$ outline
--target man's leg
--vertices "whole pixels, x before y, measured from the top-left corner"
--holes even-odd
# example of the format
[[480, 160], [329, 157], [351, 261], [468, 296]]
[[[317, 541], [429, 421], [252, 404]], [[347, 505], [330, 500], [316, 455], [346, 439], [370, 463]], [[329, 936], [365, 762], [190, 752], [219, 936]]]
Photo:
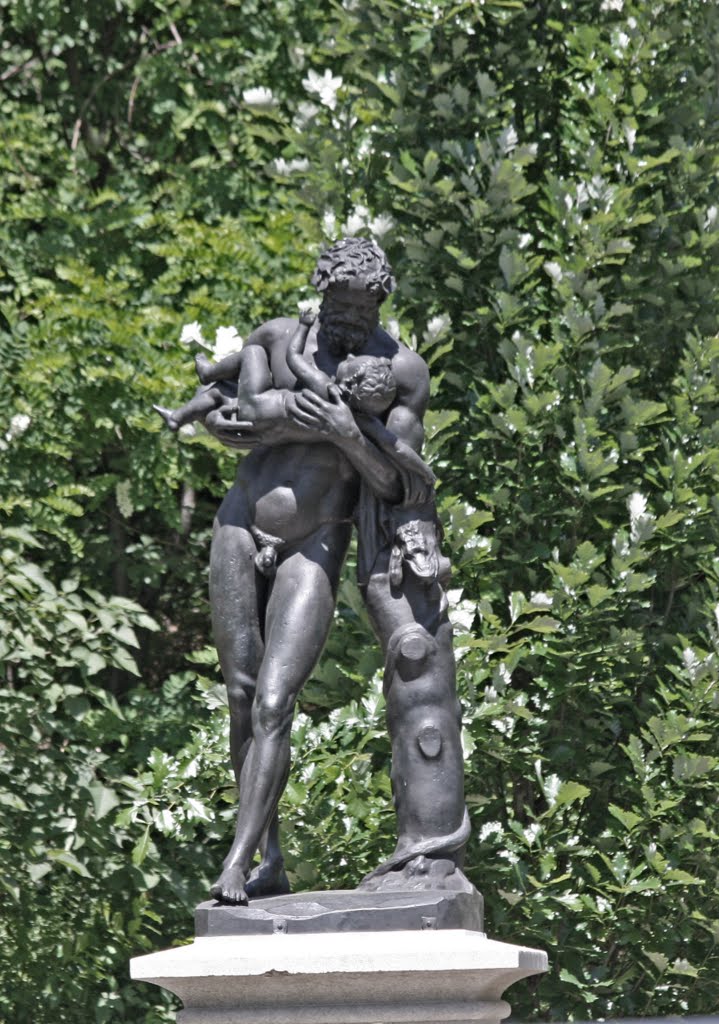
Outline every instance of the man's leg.
[[351, 532], [349, 523], [323, 527], [288, 550], [280, 561], [268, 601], [265, 622], [265, 652], [258, 674], [252, 713], [252, 735], [241, 772], [241, 799], [234, 843], [225, 862], [225, 869], [211, 892], [216, 898], [233, 903], [247, 903], [246, 882], [253, 855], [275, 812], [286, 782], [290, 766], [290, 733], [296, 698], [319, 658], [331, 625], [340, 573]]
[[[227, 689], [230, 712], [230, 749], [232, 765], [240, 795], [242, 769], [252, 736], [252, 708], [256, 687], [256, 681], [264, 650], [262, 627], [267, 599], [267, 581], [257, 573], [255, 566], [256, 544], [248, 528], [247, 516], [238, 487], [233, 487], [218, 512], [211, 553], [210, 590], [214, 636]], [[279, 825], [275, 814], [261, 843], [262, 862], [255, 871], [263, 876], [261, 885], [255, 882], [256, 896], [289, 891], [279, 844]]]

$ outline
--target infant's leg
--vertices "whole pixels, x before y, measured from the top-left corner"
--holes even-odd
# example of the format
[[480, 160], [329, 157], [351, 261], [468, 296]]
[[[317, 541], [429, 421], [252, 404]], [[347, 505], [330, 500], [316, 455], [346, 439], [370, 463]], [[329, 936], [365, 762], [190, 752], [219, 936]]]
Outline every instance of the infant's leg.
[[207, 389], [203, 387], [198, 389], [194, 397], [183, 406], [174, 411], [158, 405], [152, 406], [162, 417], [169, 428], [175, 432], [183, 425], [203, 419], [211, 411], [219, 407], [224, 402], [224, 397], [218, 389], [214, 388]]
[[221, 380], [237, 380], [244, 355], [244, 350], [229, 354], [215, 363], [211, 362], [203, 353], [199, 353], [195, 358], [196, 371], [200, 380], [204, 384], [215, 382]]
[[259, 345], [250, 345], [243, 350], [243, 357], [238, 386], [238, 419], [254, 421], [278, 418], [284, 418], [284, 394], [275, 389], [266, 351]]

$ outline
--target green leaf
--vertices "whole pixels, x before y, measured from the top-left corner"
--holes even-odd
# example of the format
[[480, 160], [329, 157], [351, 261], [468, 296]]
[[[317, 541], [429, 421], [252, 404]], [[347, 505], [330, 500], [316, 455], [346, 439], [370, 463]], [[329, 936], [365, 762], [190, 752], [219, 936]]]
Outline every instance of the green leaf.
[[51, 849], [47, 851], [47, 857], [53, 862], [65, 867], [84, 878], [90, 878], [92, 877], [85, 865], [76, 858], [73, 854], [68, 851], [59, 849]]
[[99, 783], [91, 783], [88, 788], [92, 798], [94, 810], [95, 819], [100, 820], [104, 817], [120, 803], [120, 799], [115, 791]]
[[569, 806], [574, 803], [584, 801], [590, 794], [591, 790], [585, 786], [576, 782], [569, 781], [561, 784], [551, 810], [553, 813], [558, 807]]
[[644, 820], [641, 816], [632, 811], [627, 811], [623, 810], [616, 805], [609, 803], [608, 808], [609, 812], [624, 825], [627, 830], [630, 831]]
[[135, 867], [140, 867], [144, 861], [148, 853], [150, 845], [150, 826], [148, 825], [142, 835], [133, 848], [131, 856], [132, 862]]

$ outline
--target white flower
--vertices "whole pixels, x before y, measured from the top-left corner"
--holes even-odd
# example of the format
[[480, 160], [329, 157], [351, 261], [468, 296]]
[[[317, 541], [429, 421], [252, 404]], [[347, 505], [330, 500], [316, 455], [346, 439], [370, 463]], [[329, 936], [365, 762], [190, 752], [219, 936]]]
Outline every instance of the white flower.
[[213, 352], [214, 361], [218, 361], [227, 355], [238, 351], [242, 348], [243, 340], [239, 335], [235, 327], [231, 326], [224, 327], [217, 327]]
[[337, 218], [334, 212], [330, 209], [326, 209], [323, 214], [322, 219], [322, 230], [326, 237], [333, 239], [336, 237], [337, 229]]
[[293, 120], [293, 127], [298, 131], [302, 131], [309, 123], [313, 121], [320, 109], [313, 103], [307, 101], [303, 101], [298, 104], [296, 114]]
[[511, 864], [515, 864], [519, 862], [519, 857], [512, 851], [504, 849], [497, 852], [497, 856], [507, 860]]
[[446, 333], [451, 324], [450, 317], [446, 314], [441, 314], [431, 318], [423, 335], [424, 341], [429, 344], [433, 343]]
[[320, 306], [320, 301], [318, 297], [313, 297], [298, 302], [298, 309], [300, 313], [311, 313], [316, 316], [319, 312]]
[[279, 157], [274, 160], [271, 165], [276, 172], [283, 176], [288, 176], [295, 172], [303, 172], [309, 169], [309, 161], [305, 158], [295, 158], [289, 161]]
[[31, 419], [29, 415], [22, 413], [16, 413], [11, 419], [8, 430], [5, 435], [7, 442], [11, 441], [25, 433], [31, 424]]
[[194, 342], [206, 348], [209, 348], [202, 335], [200, 322], [195, 321], [183, 326], [180, 338], [182, 344], [188, 345]]
[[544, 263], [544, 271], [551, 276], [557, 283], [561, 281], [563, 277], [563, 273], [562, 269], [558, 263], [554, 261], [548, 261]]
[[384, 213], [379, 215], [371, 220], [368, 225], [370, 231], [374, 237], [380, 239], [394, 227], [394, 219], [388, 214]]
[[497, 821], [491, 821], [483, 824], [480, 829], [479, 836], [480, 841], [484, 841], [489, 836], [493, 834], [503, 834], [503, 828], [501, 823]]
[[385, 323], [385, 329], [390, 336], [395, 339], [399, 339], [400, 335], [400, 325], [397, 319], [393, 317], [389, 317]]
[[307, 78], [303, 79], [302, 83], [308, 93], [317, 95], [322, 104], [334, 110], [337, 104], [337, 92], [344, 82], [340, 76], [334, 77], [330, 70], [326, 70], [322, 76], [313, 70], [309, 70]]
[[358, 204], [354, 209], [347, 219], [342, 229], [346, 236], [351, 237], [368, 225], [369, 209], [362, 204]]
[[242, 94], [242, 99], [247, 106], [257, 110], [271, 110], [279, 104], [271, 89], [264, 87], [257, 87], [244, 90]]
[[116, 504], [123, 518], [130, 518], [135, 510], [131, 498], [131, 485], [129, 480], [125, 479], [116, 484], [115, 491]]
[[534, 822], [523, 829], [523, 833], [528, 845], [532, 846], [539, 833], [541, 832], [541, 826], [538, 822]]

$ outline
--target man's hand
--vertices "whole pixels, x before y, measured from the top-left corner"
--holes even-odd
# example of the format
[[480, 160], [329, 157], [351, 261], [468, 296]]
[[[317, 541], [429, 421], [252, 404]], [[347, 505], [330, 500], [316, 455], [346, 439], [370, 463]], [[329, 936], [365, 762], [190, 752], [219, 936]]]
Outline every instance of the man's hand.
[[285, 406], [287, 418], [255, 421], [239, 420], [235, 418], [237, 407], [236, 402], [228, 402], [207, 415], [204, 422], [207, 430], [227, 447], [242, 450], [259, 446], [280, 446], [285, 444], [326, 442], [328, 436], [326, 430], [321, 430], [303, 421], [307, 417], [302, 413], [303, 420], [295, 416], [295, 401], [298, 396], [288, 392], [286, 397]]
[[204, 424], [209, 433], [229, 447], [242, 450], [252, 447], [258, 442], [254, 434], [254, 426], [252, 422], [233, 418], [236, 413], [237, 407], [236, 402], [228, 403], [208, 413], [204, 420]]
[[304, 390], [293, 396], [294, 402], [288, 408], [288, 414], [293, 421], [313, 431], [317, 431], [325, 435], [333, 435], [339, 438], [360, 438], [361, 434], [350, 408], [342, 399], [338, 388], [331, 384], [328, 389], [329, 401], [324, 400], [310, 391]]

